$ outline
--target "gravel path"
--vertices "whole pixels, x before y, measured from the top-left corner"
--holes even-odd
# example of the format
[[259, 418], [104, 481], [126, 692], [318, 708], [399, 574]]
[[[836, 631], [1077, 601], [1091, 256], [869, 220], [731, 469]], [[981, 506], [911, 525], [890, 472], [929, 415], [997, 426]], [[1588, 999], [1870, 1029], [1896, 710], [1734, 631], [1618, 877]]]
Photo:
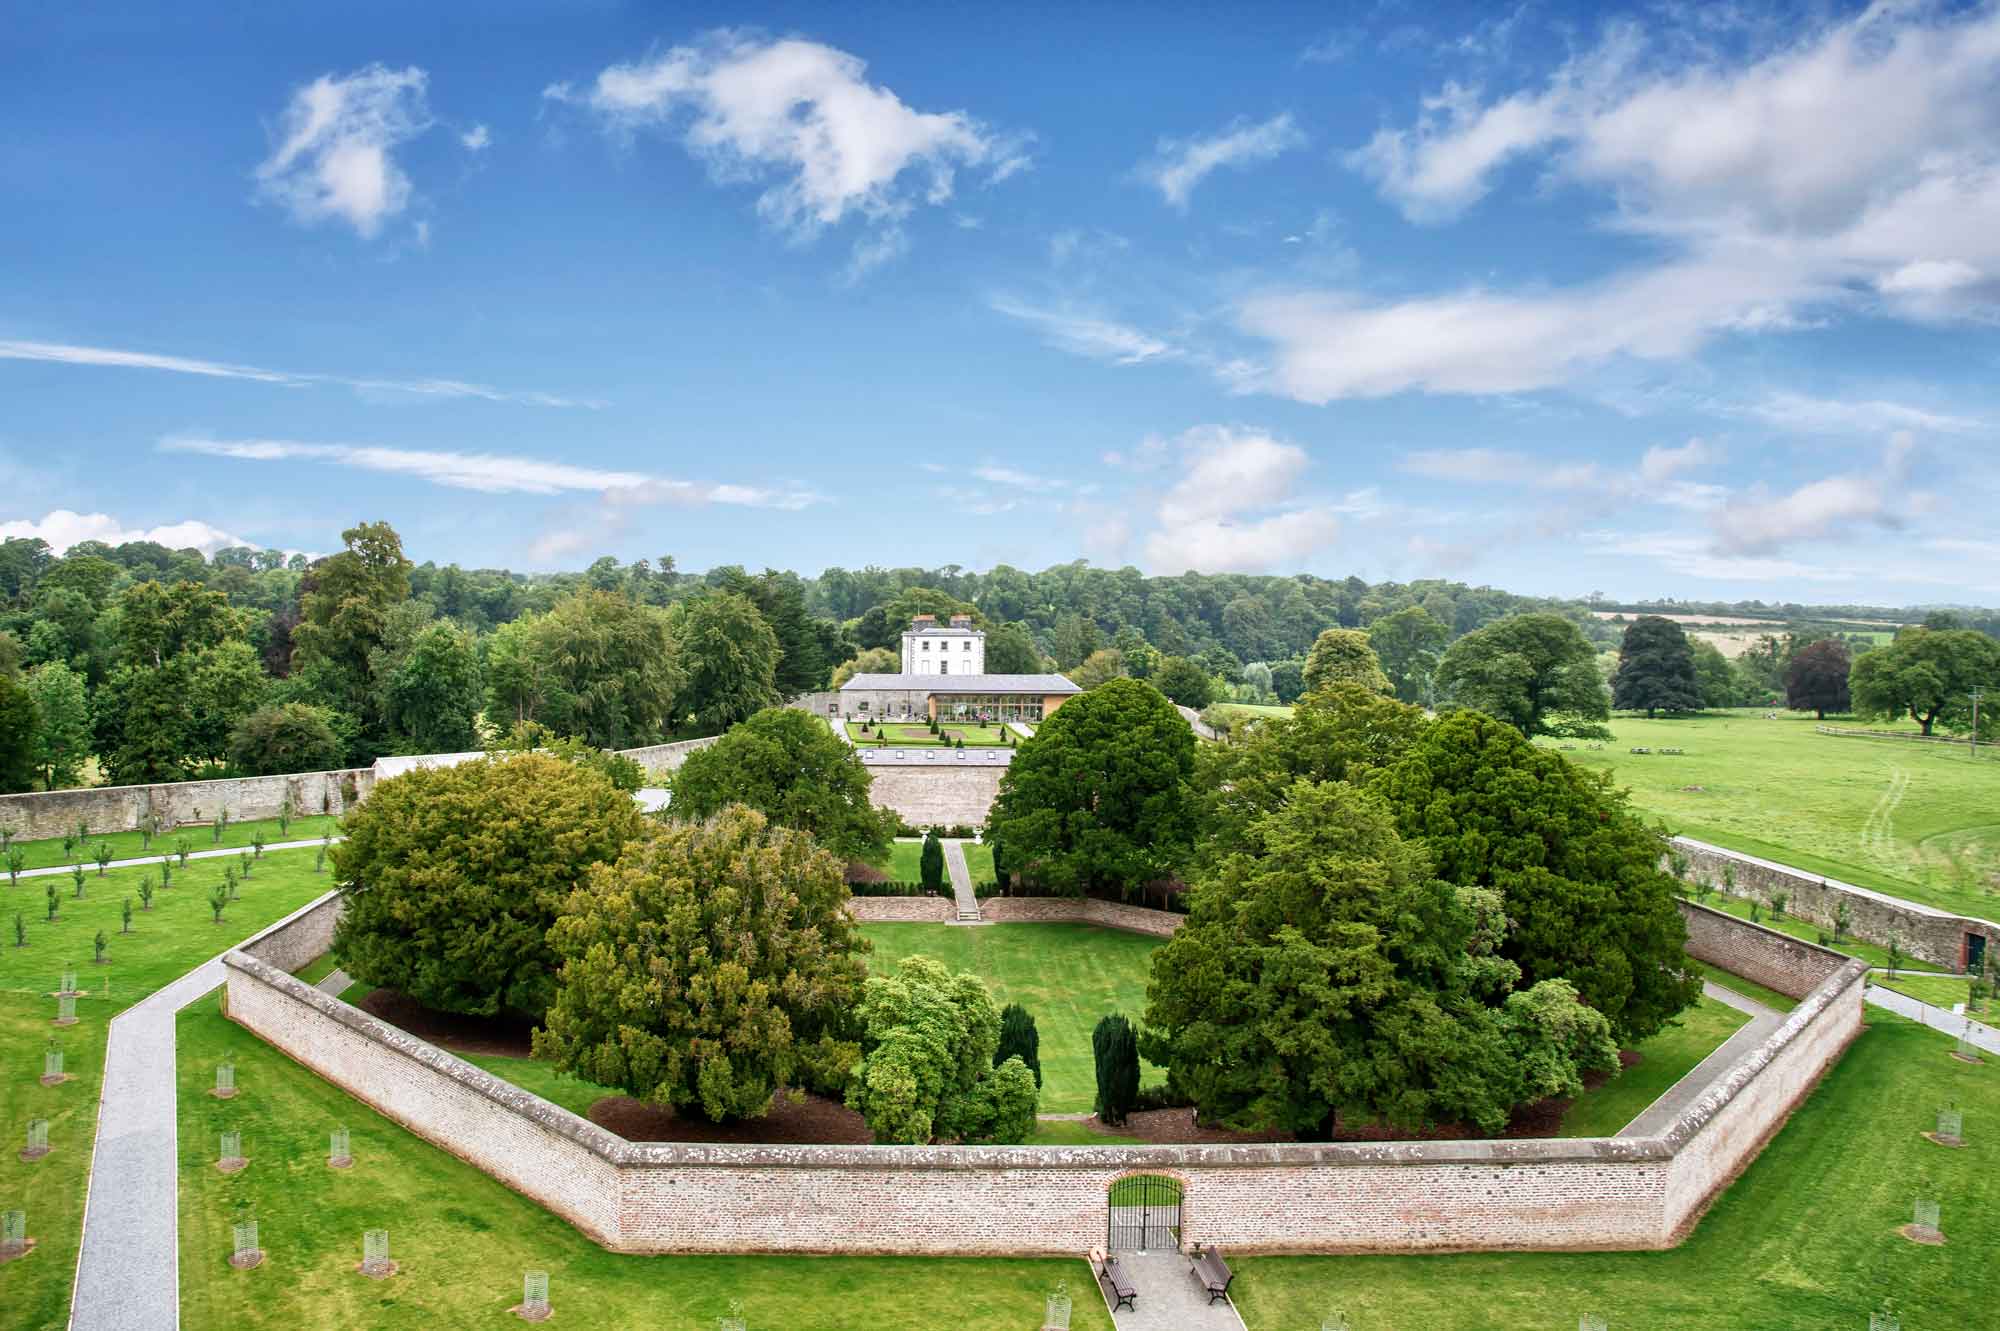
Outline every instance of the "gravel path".
[[1732, 1065], [1784, 1023], [1785, 1015], [1714, 983], [1704, 981], [1703, 994], [1749, 1015], [1751, 1019], [1615, 1135], [1622, 1137], [1648, 1137], [1664, 1132], [1695, 1099], [1705, 1092], [1718, 1074]]
[[[220, 954], [110, 1020], [99, 1114], [69, 1331], [173, 1331], [178, 1325], [176, 1011], [224, 983]], [[277, 929], [316, 902], [270, 927]]]
[[[157, 866], [163, 858], [171, 858], [170, 852], [146, 857], [112, 860], [106, 867], [110, 869]], [[249, 848], [239, 847], [190, 852], [188, 859], [199, 860], [237, 856], [249, 852]], [[316, 847], [322, 843], [318, 838], [267, 844], [264, 848], [266, 853], [278, 851]], [[23, 878], [70, 874], [72, 866], [64, 865], [24, 870], [19, 875]], [[86, 869], [95, 869], [93, 861], [85, 864]], [[332, 844], [338, 844], [343, 838], [335, 837]]]
[[1866, 1002], [1886, 1009], [1954, 1037], [1965, 1037], [1977, 1048], [1988, 1053], [2000, 1054], [2000, 1030], [1915, 999], [1877, 984], [1869, 986], [1864, 994]]
[[[1210, 1303], [1208, 1294], [1190, 1273], [1189, 1259], [1177, 1252], [1164, 1252], [1121, 1252], [1116, 1255], [1137, 1292], [1134, 1309], [1119, 1309], [1111, 1316], [1118, 1331], [1244, 1331], [1245, 1323], [1229, 1301]], [[1102, 1293], [1092, 1273], [1091, 1285]]]

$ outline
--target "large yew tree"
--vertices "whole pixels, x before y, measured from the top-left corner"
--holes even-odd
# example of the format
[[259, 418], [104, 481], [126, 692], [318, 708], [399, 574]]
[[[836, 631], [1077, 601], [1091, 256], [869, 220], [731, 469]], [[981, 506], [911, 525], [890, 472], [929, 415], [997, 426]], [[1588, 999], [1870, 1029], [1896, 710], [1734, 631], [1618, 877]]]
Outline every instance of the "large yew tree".
[[533, 1048], [557, 1068], [675, 1110], [697, 1109], [712, 1122], [761, 1115], [781, 1087], [839, 1094], [860, 1051], [858, 1004], [866, 975], [865, 944], [848, 914], [842, 862], [802, 833], [770, 824], [761, 814], [739, 804], [702, 823], [680, 823], [630, 846], [615, 864], [597, 864], [569, 898], [549, 937], [561, 965], [555, 994]]
[[443, 768], [418, 769], [379, 783], [343, 824], [344, 839], [331, 852], [346, 901], [332, 944], [344, 967], [357, 981], [398, 990], [435, 1010], [490, 1016], [504, 1011], [539, 1018], [553, 996], [557, 958], [546, 937], [564, 903], [593, 864], [613, 862], [644, 827], [631, 797], [588, 768], [548, 754], [526, 753]]
[[1659, 710], [1673, 714], [1699, 711], [1703, 704], [1692, 645], [1680, 625], [1661, 616], [1643, 615], [1631, 623], [1623, 633], [1618, 666], [1612, 682], [1613, 706], [1622, 710], [1644, 710], [1651, 719]]
[[1186, 861], [1195, 831], [1188, 782], [1194, 766], [1195, 741], [1189, 725], [1159, 691], [1141, 680], [1115, 679], [1067, 701], [1040, 725], [1034, 738], [1021, 745], [1005, 773], [988, 819], [988, 835], [1006, 843], [1009, 864], [1017, 875], [1047, 890], [1075, 895], [1093, 888], [1116, 887], [1126, 896], [1147, 883], [1167, 877]]

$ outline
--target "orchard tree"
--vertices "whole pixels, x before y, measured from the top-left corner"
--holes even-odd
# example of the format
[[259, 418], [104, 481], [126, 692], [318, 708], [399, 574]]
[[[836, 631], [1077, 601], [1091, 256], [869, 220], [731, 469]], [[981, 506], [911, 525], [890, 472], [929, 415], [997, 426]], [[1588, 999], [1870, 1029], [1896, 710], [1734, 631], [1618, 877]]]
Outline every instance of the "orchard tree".
[[1556, 735], [1590, 738], [1608, 738], [1609, 701], [1593, 648], [1576, 625], [1553, 614], [1526, 614], [1505, 619], [1463, 636], [1444, 653], [1437, 674], [1438, 689], [1460, 706], [1486, 713], [1515, 727], [1523, 736]]
[[1014, 873], [1039, 886], [1077, 896], [1094, 887], [1116, 887], [1126, 896], [1142, 885], [1169, 876], [1187, 857], [1195, 828], [1187, 784], [1194, 767], [1193, 731], [1163, 695], [1147, 682], [1120, 679], [1071, 698], [1042, 722], [1034, 738], [1022, 744], [1003, 774], [986, 833], [1005, 842]]
[[968, 972], [953, 973], [933, 958], [915, 955], [902, 958], [892, 975], [867, 978], [859, 1011], [864, 1024], [863, 1057], [854, 1067], [846, 1098], [848, 1106], [862, 1113], [877, 1144], [925, 1144], [937, 1139], [1019, 1145], [1035, 1131], [1037, 1094], [1033, 1075], [1017, 1055], [995, 1064], [1001, 1025], [998, 1010], [980, 978]]
[[1392, 686], [1365, 631], [1329, 627], [1317, 636], [1307, 657], [1303, 672], [1304, 686], [1309, 693], [1337, 683], [1353, 684], [1385, 694], [1392, 692]]
[[1682, 626], [1661, 616], [1643, 615], [1632, 622], [1623, 634], [1616, 673], [1613, 678], [1613, 706], [1622, 710], [1645, 710], [1650, 719], [1658, 710], [1674, 714], [1700, 710], [1702, 702], [1693, 651]]
[[713, 744], [691, 752], [669, 780], [673, 816], [697, 821], [714, 816], [735, 804], [756, 810], [776, 825], [811, 834], [814, 841], [845, 861], [877, 862], [886, 856], [898, 822], [894, 811], [877, 809], [870, 801], [871, 776], [854, 748], [832, 733], [818, 718], [794, 708], [768, 708], [735, 725]]
[[292, 702], [263, 707], [243, 718], [231, 733], [227, 751], [232, 765], [248, 775], [267, 775], [330, 770], [340, 765], [344, 750], [328, 709], [304, 703]]
[[1846, 643], [1838, 639], [1823, 639], [1805, 646], [1793, 655], [1786, 671], [1786, 706], [1792, 710], [1812, 710], [1820, 720], [1830, 711], [1840, 713], [1848, 711], [1851, 705], [1849, 680], [1852, 662]]
[[986, 674], [1037, 674], [1046, 672], [1048, 666], [1027, 627], [1015, 621], [995, 625], [987, 630], [984, 655]]
[[678, 824], [629, 845], [614, 864], [596, 863], [564, 905], [548, 936], [559, 966], [553, 1000], [533, 1041], [535, 1054], [565, 1072], [677, 1111], [696, 1109], [713, 1122], [761, 1116], [782, 1087], [839, 1095], [860, 1052], [857, 1007], [866, 973], [865, 944], [848, 912], [842, 861], [800, 832], [773, 825], [755, 811], [738, 804], [703, 822]]
[[[1148, 681], [1174, 704], [1200, 711], [1214, 701], [1214, 682], [1201, 666], [1185, 656], [1164, 657]], [[1274, 669], [1273, 682], [1275, 690], [1276, 673]]]
[[[1971, 727], [1971, 691], [2000, 687], [2000, 642], [1976, 630], [1911, 628], [1899, 631], [1891, 644], [1864, 653], [1851, 667], [1850, 686], [1853, 709], [1862, 716], [1892, 719], [1902, 714], [1917, 722], [1926, 736], [1939, 724], [1949, 731], [1963, 732]], [[1982, 729], [1992, 709], [1981, 710]]]
[[1548, 979], [1569, 979], [1591, 1006], [1606, 1015], [1621, 1040], [1636, 1041], [1652, 1035], [1699, 997], [1700, 985], [1683, 952], [1687, 932], [1675, 901], [1675, 880], [1659, 868], [1665, 856], [1664, 837], [1633, 814], [1607, 774], [1592, 773], [1526, 741], [1516, 729], [1477, 712], [1457, 712], [1428, 725], [1397, 761], [1371, 778], [1370, 789], [1385, 799], [1401, 835], [1424, 846], [1439, 877], [1457, 886], [1490, 889], [1502, 894], [1509, 930], [1500, 953], [1520, 966], [1529, 985]]
[[548, 932], [592, 864], [612, 863], [642, 832], [642, 819], [630, 797], [594, 771], [549, 754], [525, 753], [439, 768], [420, 768], [382, 782], [343, 821], [343, 839], [331, 852], [345, 901], [332, 948], [358, 981], [396, 990], [435, 1010], [489, 1016], [505, 1011], [539, 1019], [553, 998], [557, 961]]
[[27, 694], [32, 698], [36, 715], [32, 760], [45, 789], [52, 790], [80, 784], [84, 764], [92, 753], [92, 732], [84, 679], [59, 660], [34, 667], [24, 679]]
[[1368, 644], [1375, 652], [1396, 697], [1405, 703], [1422, 704], [1428, 701], [1439, 658], [1449, 638], [1449, 629], [1421, 606], [1413, 605], [1374, 620], [1367, 633]]
[[781, 700], [774, 678], [780, 650], [777, 638], [754, 604], [742, 594], [711, 592], [674, 606], [674, 631], [687, 665], [686, 684], [676, 714], [692, 717], [700, 733], [716, 733]]
[[1343, 1110], [1357, 1110], [1405, 1131], [1463, 1119], [1490, 1134], [1505, 1126], [1514, 1105], [1555, 1088], [1580, 1090], [1584, 1071], [1616, 1071], [1617, 1055], [1606, 1019], [1577, 1003], [1573, 987], [1514, 991], [1520, 969], [1491, 954], [1480, 894], [1439, 882], [1422, 847], [1398, 836], [1390, 812], [1375, 798], [1345, 783], [1300, 781], [1278, 808], [1249, 824], [1240, 849], [1196, 886], [1188, 922], [1153, 956], [1143, 1053], [1168, 1069], [1169, 1087], [1191, 1097], [1201, 1117], [1236, 1127], [1288, 1130], [1309, 1138], [1330, 1137]]

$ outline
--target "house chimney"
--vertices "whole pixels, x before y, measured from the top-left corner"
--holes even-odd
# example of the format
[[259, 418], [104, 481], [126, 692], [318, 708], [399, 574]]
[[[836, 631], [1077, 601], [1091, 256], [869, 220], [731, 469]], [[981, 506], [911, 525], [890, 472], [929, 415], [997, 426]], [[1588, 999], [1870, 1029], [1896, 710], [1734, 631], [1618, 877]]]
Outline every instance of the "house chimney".
[[919, 631], [935, 626], [935, 616], [927, 613], [914, 616], [912, 626], [913, 631]]
[[971, 628], [971, 617], [967, 614], [954, 614], [951, 618], [950, 623], [953, 628], [967, 629]]

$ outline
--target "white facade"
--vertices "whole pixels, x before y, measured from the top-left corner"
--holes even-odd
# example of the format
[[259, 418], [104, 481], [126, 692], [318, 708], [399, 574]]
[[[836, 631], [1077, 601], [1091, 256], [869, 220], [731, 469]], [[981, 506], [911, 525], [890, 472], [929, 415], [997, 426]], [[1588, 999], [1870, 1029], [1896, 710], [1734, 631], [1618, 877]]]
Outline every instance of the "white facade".
[[918, 616], [902, 636], [902, 675], [950, 676], [984, 675], [984, 631], [973, 629], [968, 617], [956, 615], [949, 626], [939, 625], [931, 616]]

